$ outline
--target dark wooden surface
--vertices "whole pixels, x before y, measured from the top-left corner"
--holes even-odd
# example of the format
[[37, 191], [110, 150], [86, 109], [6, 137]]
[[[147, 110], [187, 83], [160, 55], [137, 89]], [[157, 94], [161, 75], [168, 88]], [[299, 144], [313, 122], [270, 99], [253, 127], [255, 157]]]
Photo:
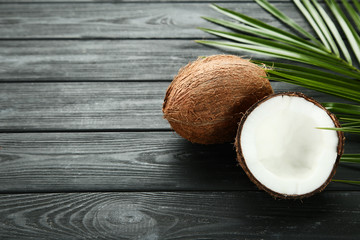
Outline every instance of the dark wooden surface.
[[2, 239], [145, 239], [297, 239], [356, 239], [360, 234], [360, 225], [359, 203], [353, 199], [360, 199], [360, 192], [327, 192], [302, 202], [297, 201], [274, 201], [271, 197], [260, 192], [246, 191], [224, 192], [146, 192], [104, 193], [67, 193], [3, 195], [0, 201], [0, 215], [2, 234]]
[[[130, 1], [0, 0], [0, 239], [191, 239], [360, 239], [360, 187], [332, 182], [323, 193], [301, 201], [274, 200], [265, 193], [257, 190], [236, 163], [234, 149], [231, 143], [212, 146], [192, 144], [176, 135], [162, 117], [161, 106], [166, 89], [178, 69], [198, 57], [225, 52], [196, 44], [193, 39], [214, 38], [199, 31], [196, 27], [218, 27], [205, 22], [200, 16], [223, 17], [207, 7], [210, 1]], [[251, 1], [229, 1], [220, 4], [286, 29]], [[320, 101], [333, 101], [338, 99], [292, 85], [272, 82], [275, 91], [301, 91]], [[341, 163], [335, 178], [360, 180], [360, 166]], [[291, 3], [285, 0], [272, 2], [307, 29], [309, 28]], [[346, 152], [352, 153], [360, 151], [360, 137], [347, 135]], [[255, 58], [259, 56], [239, 52], [235, 54]]]
[[[0, 21], [4, 27], [0, 32], [1, 38], [114, 38], [168, 38], [175, 39], [209, 37], [195, 28], [199, 26], [208, 27], [213, 25], [202, 19], [201, 16], [219, 16], [216, 12], [211, 10], [207, 7], [208, 3], [188, 2], [170, 2], [148, 2], [144, 8], [144, 3], [135, 4], [127, 2], [120, 4], [105, 3], [101, 4], [88, 2], [80, 4], [76, 3], [51, 3], [23, 5], [8, 4], [4, 4], [0, 10], [0, 14], [2, 18]], [[267, 13], [262, 11], [260, 7], [255, 3], [250, 1], [246, 1], [241, 4], [235, 3], [223, 3], [222, 6], [244, 13], [252, 17], [257, 17], [277, 27], [282, 25]], [[304, 21], [299, 13], [295, 11], [296, 7], [291, 2], [274, 3], [278, 8], [285, 12], [295, 20], [305, 26]], [[68, 10], [71, 5], [71, 11]]]

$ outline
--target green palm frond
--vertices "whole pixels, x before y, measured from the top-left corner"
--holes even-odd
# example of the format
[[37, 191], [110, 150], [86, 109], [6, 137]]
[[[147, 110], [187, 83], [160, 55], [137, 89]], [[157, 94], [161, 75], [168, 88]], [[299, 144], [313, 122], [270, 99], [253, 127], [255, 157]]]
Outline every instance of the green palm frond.
[[[324, 9], [316, 0], [312, 0], [312, 2], [316, 9], [319, 13], [324, 21], [326, 26], [329, 30], [338, 46], [341, 50], [345, 60], [351, 64], [352, 64], [352, 60], [350, 55], [344, 42], [335, 24], [331, 19], [330, 17]], [[333, 49], [335, 53], [336, 50]]]
[[351, 24], [349, 20], [345, 15], [338, 5], [335, 0], [326, 0], [326, 2], [344, 32], [349, 43], [353, 51], [353, 52], [357, 59], [360, 64], [360, 47], [359, 49], [360, 42], [360, 38], [355, 29]]
[[356, 8], [358, 13], [360, 12], [360, 4], [358, 0], [353, 0], [353, 3]]
[[288, 64], [275, 62], [259, 61], [269, 66], [267, 70], [270, 80], [287, 82], [332, 95], [354, 102], [354, 104], [327, 103], [323, 105], [336, 114], [344, 123], [342, 128], [337, 130], [354, 133], [360, 133], [359, 121], [353, 121], [360, 119], [360, 71], [353, 62], [360, 63], [360, 37], [356, 30], [360, 25], [360, 4], [357, 0], [353, 1], [353, 8], [347, 0], [342, 0], [343, 9], [335, 0], [325, 0], [326, 6], [320, 4], [315, 0], [292, 0], [317, 35], [314, 36], [299, 25], [266, 0], [255, 0], [258, 4], [275, 17], [293, 29], [296, 34], [291, 33], [267, 24], [263, 22], [232, 10], [212, 4], [212, 8], [236, 21], [204, 17], [208, 21], [234, 31], [223, 31], [204, 28], [199, 28], [203, 31], [227, 40], [199, 40], [198, 43], [218, 47], [265, 55], [275, 58], [301, 63], [303, 65], [295, 64]]
[[360, 185], [360, 181], [356, 181], [346, 180], [341, 180], [335, 179], [331, 181], [336, 182], [351, 184]]
[[356, 163], [360, 163], [360, 154], [344, 154], [341, 159], [342, 162]]
[[[293, 0], [294, 4], [307, 21], [314, 31], [316, 37], [307, 31], [266, 0], [255, 0], [263, 9], [267, 11], [280, 21], [292, 29], [294, 33], [290, 33], [238, 12], [215, 5], [210, 5], [214, 9], [232, 20], [228, 20], [206, 17], [202, 17], [208, 21], [232, 31], [223, 31], [204, 28], [199, 29], [225, 40], [200, 40], [195, 42], [210, 46], [265, 55], [278, 59], [283, 59], [296, 64], [256, 60], [255, 63], [268, 65], [266, 69], [270, 80], [287, 82], [342, 98], [353, 103], [349, 104], [334, 102], [322, 103], [328, 110], [336, 114], [342, 123], [342, 127], [329, 129], [351, 133], [360, 134], [360, 46], [360, 37], [358, 33], [360, 29], [360, 0], [325, 0], [325, 4], [321, 4], [315, 0]], [[360, 154], [344, 154], [340, 162], [360, 163]], [[338, 182], [360, 184], [360, 181], [340, 180], [333, 180]]]

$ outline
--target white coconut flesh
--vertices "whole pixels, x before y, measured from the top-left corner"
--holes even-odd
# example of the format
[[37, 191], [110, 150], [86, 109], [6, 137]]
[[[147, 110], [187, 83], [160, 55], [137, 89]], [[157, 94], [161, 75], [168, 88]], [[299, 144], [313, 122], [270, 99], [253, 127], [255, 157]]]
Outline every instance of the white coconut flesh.
[[301, 97], [293, 96], [280, 95], [271, 98], [258, 105], [247, 117], [242, 128], [240, 140], [241, 148], [244, 160], [250, 172], [262, 185], [275, 192], [285, 195], [301, 195], [309, 193], [317, 189], [324, 184], [333, 170], [337, 157], [337, 150], [339, 139], [336, 131], [317, 129], [320, 127], [331, 128], [335, 127], [334, 122], [324, 109], [322, 109], [313, 103]]

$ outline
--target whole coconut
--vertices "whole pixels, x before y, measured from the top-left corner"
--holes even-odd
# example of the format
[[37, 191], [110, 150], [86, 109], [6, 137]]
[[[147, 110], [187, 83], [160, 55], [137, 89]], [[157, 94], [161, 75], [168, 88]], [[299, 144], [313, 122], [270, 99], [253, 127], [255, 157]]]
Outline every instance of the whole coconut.
[[264, 69], [246, 60], [236, 56], [230, 55], [216, 55], [202, 58], [190, 63], [181, 69], [175, 77], [167, 90], [163, 105], [164, 118], [168, 120], [172, 128], [181, 136], [194, 143], [207, 144], [211, 144], [229, 142], [234, 140], [236, 134], [238, 122], [245, 111], [251, 106], [259, 100], [273, 93], [272, 88], [267, 78]]

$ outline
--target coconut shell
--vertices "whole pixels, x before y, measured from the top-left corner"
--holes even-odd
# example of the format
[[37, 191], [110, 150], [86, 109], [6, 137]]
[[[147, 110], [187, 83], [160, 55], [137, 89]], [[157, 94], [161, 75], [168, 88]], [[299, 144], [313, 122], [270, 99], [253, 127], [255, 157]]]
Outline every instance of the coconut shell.
[[181, 136], [194, 143], [207, 144], [213, 144], [233, 141], [235, 137], [238, 124], [242, 115], [246, 110], [260, 99], [273, 93], [271, 86], [267, 78], [264, 69], [246, 60], [236, 56], [230, 55], [216, 55], [208, 57], [201, 58], [183, 67], [174, 78], [167, 90], [163, 105], [164, 118], [168, 120], [172, 128]]
[[332, 170], [326, 181], [319, 187], [313, 191], [309, 193], [300, 195], [285, 195], [274, 191], [268, 188], [261, 183], [251, 172], [247, 166], [245, 159], [243, 155], [240, 141], [242, 129], [245, 122], [250, 113], [257, 107], [261, 104], [270, 99], [277, 96], [282, 95], [300, 97], [314, 104], [325, 111], [330, 117], [334, 123], [335, 127], [340, 128], [341, 126], [336, 116], [329, 111], [317, 101], [301, 93], [297, 92], [285, 92], [271, 95], [259, 101], [249, 108], [243, 116], [239, 124], [235, 141], [235, 145], [237, 154], [237, 159], [240, 165], [243, 169], [249, 178], [259, 189], [267, 192], [275, 198], [288, 199], [300, 199], [309, 197], [315, 194], [324, 190], [334, 176], [341, 157], [344, 151], [344, 144], [345, 140], [344, 133], [340, 131], [337, 131], [338, 139], [339, 139], [337, 151], [337, 157]]

